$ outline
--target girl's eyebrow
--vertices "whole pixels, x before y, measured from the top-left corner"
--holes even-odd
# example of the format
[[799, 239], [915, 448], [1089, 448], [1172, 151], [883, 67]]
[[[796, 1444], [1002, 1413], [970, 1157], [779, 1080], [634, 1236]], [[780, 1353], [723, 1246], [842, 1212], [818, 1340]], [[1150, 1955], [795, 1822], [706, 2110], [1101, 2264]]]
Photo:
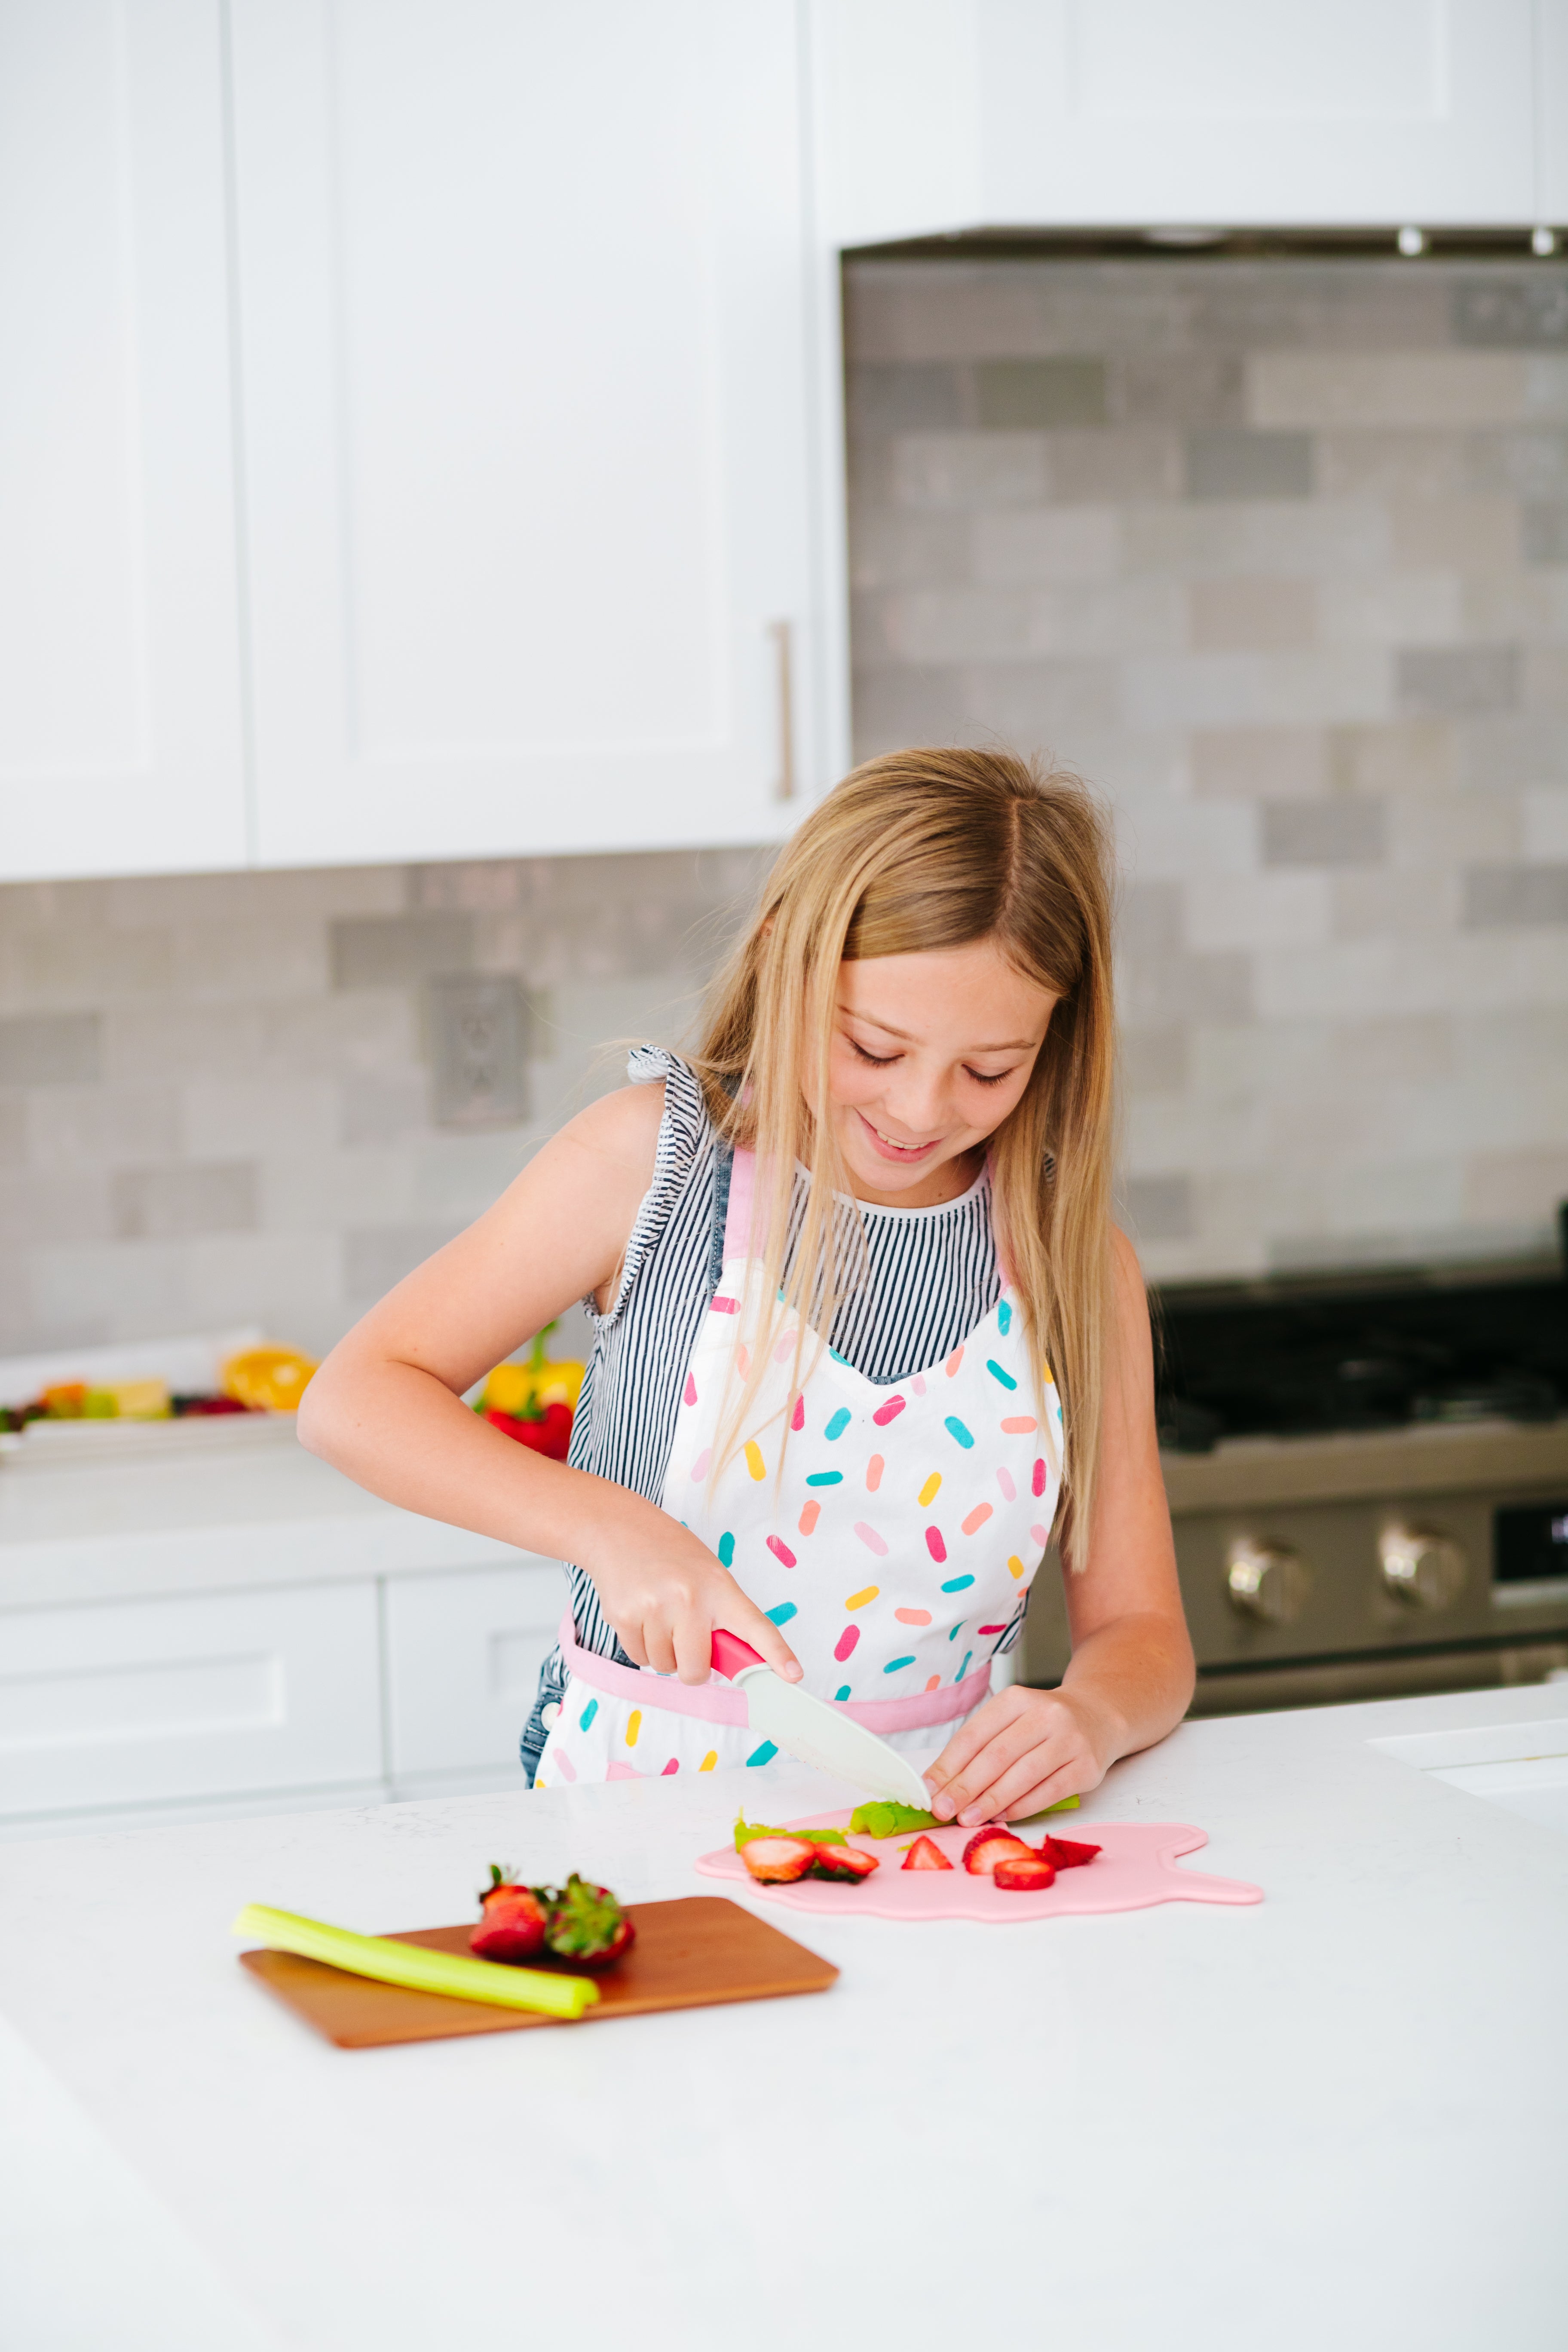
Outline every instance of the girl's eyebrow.
[[[918, 1038], [868, 1013], [861, 1013], [847, 1006], [840, 1006], [845, 1017], [866, 1023], [886, 1034], [908, 1043], [921, 1043]], [[1040, 1041], [1037, 1039], [1026, 1039], [1004, 1043], [972, 1046], [963, 1050], [973, 1054], [989, 1054], [1035, 1050]]]

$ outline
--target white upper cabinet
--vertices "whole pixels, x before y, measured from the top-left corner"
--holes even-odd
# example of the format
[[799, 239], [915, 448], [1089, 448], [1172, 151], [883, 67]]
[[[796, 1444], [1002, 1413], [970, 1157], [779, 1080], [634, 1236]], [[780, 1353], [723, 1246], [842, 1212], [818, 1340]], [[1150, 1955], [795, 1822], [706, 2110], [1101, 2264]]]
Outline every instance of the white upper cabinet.
[[823, 622], [814, 582], [813, 374], [795, 6], [718, 0], [608, 0], [586, 9], [537, 0], [234, 0], [235, 151], [258, 856], [269, 865], [751, 841], [786, 830], [821, 776]]
[[[816, 0], [818, 67], [827, 120], [827, 223], [842, 244], [984, 226], [1481, 226], [1562, 218], [1563, 169], [1543, 92], [1553, 41], [1562, 41], [1564, 0]], [[908, 107], [900, 118], [889, 109], [876, 60], [897, 43]]]
[[0, 6], [0, 878], [230, 866], [247, 852], [237, 605], [219, 5], [213, 0], [5, 0]]

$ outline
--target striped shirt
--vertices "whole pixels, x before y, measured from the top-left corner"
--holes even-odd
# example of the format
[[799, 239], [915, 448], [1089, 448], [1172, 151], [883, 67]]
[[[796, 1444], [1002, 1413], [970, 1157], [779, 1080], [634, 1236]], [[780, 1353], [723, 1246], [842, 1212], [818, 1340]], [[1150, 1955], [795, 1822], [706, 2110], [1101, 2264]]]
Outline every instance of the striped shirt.
[[[602, 1316], [591, 1297], [583, 1302], [596, 1334], [574, 1420], [570, 1463], [659, 1503], [686, 1371], [712, 1289], [710, 1264], [721, 1146], [695, 1075], [678, 1056], [648, 1045], [629, 1056], [628, 1076], [635, 1083], [664, 1082], [666, 1091], [653, 1176], [629, 1238], [617, 1292]], [[940, 1206], [905, 1210], [859, 1203], [866, 1240], [862, 1281], [838, 1307], [830, 1343], [857, 1371], [879, 1385], [891, 1385], [942, 1361], [996, 1305], [1002, 1286], [992, 1229], [990, 1180], [984, 1170], [964, 1194]], [[566, 1564], [578, 1642], [588, 1650], [628, 1664], [584, 1570]], [[530, 1781], [549, 1730], [542, 1715], [560, 1702], [566, 1674], [557, 1648], [543, 1664], [537, 1700], [521, 1738], [522, 1759]], [[791, 1234], [798, 1232], [809, 1191], [804, 1173], [797, 1181]]]

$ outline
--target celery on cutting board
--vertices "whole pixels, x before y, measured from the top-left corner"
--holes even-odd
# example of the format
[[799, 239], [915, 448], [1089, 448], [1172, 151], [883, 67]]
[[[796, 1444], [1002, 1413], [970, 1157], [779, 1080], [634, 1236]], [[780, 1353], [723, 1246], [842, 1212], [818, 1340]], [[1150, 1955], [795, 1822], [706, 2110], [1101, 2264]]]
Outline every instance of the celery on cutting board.
[[255, 1937], [270, 1948], [306, 1957], [354, 1974], [418, 1990], [543, 2013], [575, 2021], [601, 1995], [588, 1978], [531, 1969], [357, 1933], [264, 1906], [247, 1905], [233, 1922], [233, 1934]]

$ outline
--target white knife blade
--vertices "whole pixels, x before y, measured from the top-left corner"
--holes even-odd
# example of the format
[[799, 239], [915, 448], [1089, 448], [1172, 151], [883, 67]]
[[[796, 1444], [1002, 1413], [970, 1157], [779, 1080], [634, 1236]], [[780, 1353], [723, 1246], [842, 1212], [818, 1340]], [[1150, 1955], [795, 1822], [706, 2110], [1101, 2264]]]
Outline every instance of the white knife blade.
[[720, 1628], [712, 1634], [712, 1665], [746, 1696], [749, 1727], [797, 1759], [867, 1790], [872, 1796], [930, 1810], [930, 1792], [914, 1765], [839, 1708], [782, 1679], [748, 1644]]

